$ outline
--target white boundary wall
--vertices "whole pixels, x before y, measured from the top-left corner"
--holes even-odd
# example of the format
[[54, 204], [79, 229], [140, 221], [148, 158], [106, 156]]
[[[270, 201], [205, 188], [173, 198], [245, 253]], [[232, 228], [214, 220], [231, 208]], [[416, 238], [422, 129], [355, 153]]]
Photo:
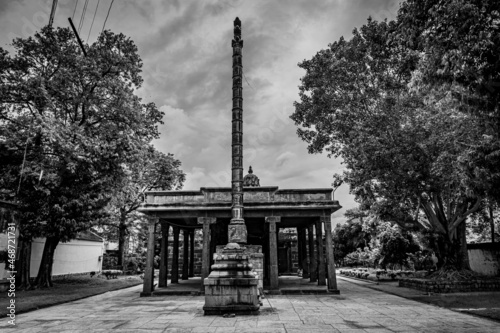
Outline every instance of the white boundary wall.
[[[53, 275], [60, 275], [80, 273], [97, 272], [102, 270], [102, 261], [104, 249], [104, 242], [98, 242], [78, 239], [65, 243], [59, 243], [56, 248], [54, 258], [54, 262], [52, 272]], [[45, 238], [38, 238], [33, 240], [32, 245], [30, 275], [32, 277], [36, 277], [40, 264], [45, 242]]]

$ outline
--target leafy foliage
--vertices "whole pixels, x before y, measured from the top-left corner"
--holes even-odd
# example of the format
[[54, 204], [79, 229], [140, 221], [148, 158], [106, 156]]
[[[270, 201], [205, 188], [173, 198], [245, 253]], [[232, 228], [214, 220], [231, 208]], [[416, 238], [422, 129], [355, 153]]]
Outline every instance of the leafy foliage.
[[22, 213], [20, 231], [24, 238], [46, 237], [47, 241], [37, 281], [42, 286], [51, 285], [50, 276], [53, 252], [59, 241], [67, 241], [75, 237], [78, 232], [89, 228], [95, 220], [102, 217], [104, 207], [108, 204], [112, 190], [127, 174], [126, 164], [139, 159], [140, 153], [153, 139], [158, 137], [157, 124], [161, 122], [162, 114], [153, 103], [145, 104], [133, 93], [143, 83], [140, 74], [142, 63], [134, 43], [122, 34], [104, 31], [93, 45], [85, 46], [88, 56], [84, 57], [71, 31], [64, 28], [53, 29], [47, 26], [32, 37], [12, 41], [16, 53], [12, 56], [0, 48], [0, 139], [6, 148], [0, 166], [3, 177], [0, 185], [5, 195], [15, 195], [20, 204]]
[[[342, 175], [335, 175], [335, 185], [343, 181], [349, 183], [351, 190], [364, 209], [369, 209], [384, 220], [395, 221], [407, 229], [415, 224], [441, 235], [436, 250], [441, 265], [454, 265], [458, 268], [467, 267], [465, 243], [465, 220], [479, 209], [484, 197], [498, 198], [497, 190], [500, 186], [500, 149], [497, 89], [485, 89], [484, 83], [497, 78], [500, 40], [498, 36], [498, 3], [491, 1], [439, 0], [422, 2], [413, 0], [403, 2], [396, 21], [378, 22], [368, 19], [368, 23], [353, 31], [353, 36], [349, 41], [343, 38], [298, 65], [306, 71], [299, 88], [300, 101], [295, 103], [295, 112], [291, 117], [299, 127], [296, 133], [309, 144], [309, 153], [319, 153], [326, 150], [330, 156], [341, 157], [347, 169]], [[475, 34], [482, 25], [486, 25], [486, 33]], [[457, 21], [457, 15], [467, 19]]]
[[421, 250], [420, 246], [419, 246], [411, 233], [402, 231], [400, 227], [396, 225], [392, 226], [386, 222], [384, 230], [379, 236], [380, 244], [380, 255], [381, 259], [380, 263], [382, 267], [390, 264], [393, 265], [399, 265], [402, 269], [403, 265], [407, 265], [410, 254], [414, 254]]
[[[356, 209], [354, 210], [348, 210], [345, 215], [349, 218], [345, 224], [337, 224], [333, 232], [334, 254], [336, 260], [342, 262], [347, 256], [347, 255], [357, 251], [358, 248], [363, 248], [367, 247], [371, 240], [370, 234], [363, 230], [363, 220], [358, 217], [363, 217], [363, 213]], [[355, 259], [353, 254], [348, 260], [358, 262], [359, 260]]]
[[136, 211], [144, 200], [145, 192], [151, 190], [167, 190], [180, 189], [186, 176], [180, 168], [181, 164], [179, 160], [175, 159], [172, 154], [164, 154], [156, 150], [152, 146], [148, 146], [140, 152], [140, 158], [133, 162], [125, 164], [126, 172], [117, 184], [111, 200], [106, 208], [108, 215], [106, 218], [101, 219], [99, 225], [103, 228], [109, 231], [105, 234], [106, 239], [114, 240], [118, 239], [119, 246], [118, 261], [118, 265], [122, 265], [124, 259], [125, 251], [124, 247], [127, 236], [131, 235], [131, 230], [134, 224], [141, 218], [137, 216]]

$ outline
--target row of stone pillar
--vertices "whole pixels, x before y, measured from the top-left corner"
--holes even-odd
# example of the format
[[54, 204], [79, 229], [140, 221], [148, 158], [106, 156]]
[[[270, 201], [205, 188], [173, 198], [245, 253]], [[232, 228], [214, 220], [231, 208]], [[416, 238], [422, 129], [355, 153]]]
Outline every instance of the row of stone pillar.
[[[146, 268], [144, 274], [144, 283], [143, 294], [150, 294], [154, 289], [154, 251], [156, 225], [159, 219], [155, 218], [150, 218], [149, 225], [148, 246], [147, 253]], [[190, 277], [194, 277], [194, 229], [182, 229], [183, 233], [183, 262], [181, 279], [186, 281]], [[170, 224], [163, 224], [161, 230], [162, 234], [160, 258], [158, 287], [167, 287], [168, 265], [168, 241], [170, 228]], [[179, 279], [179, 237], [181, 229], [176, 226], [172, 226], [173, 240], [173, 247], [171, 270], [171, 283], [178, 283]]]
[[[329, 215], [318, 218], [314, 226], [313, 223], [306, 228], [301, 228], [297, 230], [298, 237], [299, 263], [301, 269], [304, 265], [308, 265], [304, 278], [309, 278], [311, 282], [318, 282], [318, 285], [327, 285], [328, 290], [333, 291], [337, 290], [333, 252], [333, 246], [331, 230], [331, 217]], [[275, 290], [279, 289], [278, 270], [278, 230], [277, 223], [281, 222], [281, 217], [266, 217], [266, 223], [268, 223], [269, 237], [269, 286], [270, 290]], [[323, 225], [325, 230], [325, 240], [326, 244], [323, 244]], [[306, 244], [306, 230], [308, 242]]]
[[[182, 273], [180, 277], [183, 280], [188, 280], [188, 278], [194, 276], [194, 229], [182, 229], [183, 237], [183, 254]], [[160, 271], [158, 285], [160, 287], [167, 287], [168, 263], [168, 242], [170, 226], [169, 224], [162, 224], [162, 236], [160, 260]], [[179, 257], [180, 253], [179, 250], [180, 246], [179, 237], [181, 228], [176, 226], [172, 226], [173, 238], [171, 272], [171, 283], [179, 283]]]
[[[299, 262], [303, 265], [307, 264], [309, 268], [306, 272], [311, 282], [318, 282], [318, 286], [328, 284], [328, 290], [337, 290], [333, 252], [333, 247], [331, 231], [331, 220], [329, 215], [318, 219], [315, 225], [310, 224], [307, 228], [298, 229]], [[278, 273], [278, 232], [277, 223], [281, 222], [281, 216], [265, 217], [269, 232], [269, 257], [269, 284], [270, 290], [279, 290]], [[197, 222], [203, 227], [201, 287], [203, 291], [203, 280], [210, 274], [210, 262], [211, 226], [217, 222], [215, 217], [200, 217]], [[149, 233], [147, 266], [145, 271], [143, 295], [151, 294], [154, 288], [153, 284], [154, 236], [156, 220], [152, 219], [149, 226]], [[186, 280], [194, 274], [194, 229], [184, 229], [184, 259], [190, 257], [189, 264], [187, 260], [183, 260], [182, 279]], [[167, 268], [169, 225], [163, 223], [162, 231], [161, 255], [159, 281], [158, 287], [167, 287]], [[179, 271], [178, 267], [179, 257], [179, 239], [180, 227], [173, 226], [173, 251], [171, 283], [179, 283]], [[325, 244], [323, 244], [322, 225], [325, 230]], [[306, 229], [307, 231], [307, 245], [306, 242]], [[325, 273], [325, 261], [327, 269]]]
[[325, 232], [325, 242], [332, 244], [331, 235], [331, 222], [321, 218], [314, 225], [312, 224], [307, 227], [297, 228], [297, 240], [299, 268], [303, 271], [302, 278], [309, 278], [311, 282], [318, 282], [318, 285], [326, 285], [329, 265], [327, 264], [329, 256], [333, 255], [333, 251], [329, 254], [329, 248], [323, 242], [323, 227], [330, 230], [329, 232]]

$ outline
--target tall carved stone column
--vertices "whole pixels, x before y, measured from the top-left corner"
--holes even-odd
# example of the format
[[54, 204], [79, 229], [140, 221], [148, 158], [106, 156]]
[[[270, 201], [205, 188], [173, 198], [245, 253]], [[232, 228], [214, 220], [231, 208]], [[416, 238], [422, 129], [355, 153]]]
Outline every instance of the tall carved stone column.
[[325, 233], [327, 268], [327, 284], [328, 282], [327, 288], [329, 292], [339, 293], [337, 286], [334, 257], [332, 237], [331, 215], [329, 214], [322, 217], [322, 221], [324, 225], [325, 229]]
[[232, 100], [233, 104], [232, 109], [232, 210], [231, 208], [232, 216], [228, 229], [229, 243], [247, 244], [247, 232], [243, 216], [243, 138], [243, 119], [242, 115], [243, 111], [242, 105], [243, 101], [242, 92], [242, 53], [243, 41], [241, 38], [241, 22], [237, 17], [234, 23], [234, 37], [232, 41], [233, 55], [233, 62], [232, 66], [233, 72], [232, 77], [233, 85], [232, 83], [233, 96]]
[[309, 274], [310, 282], [316, 282], [317, 280], [317, 263], [315, 255], [314, 236], [314, 225], [310, 224], [307, 230], [308, 236], [309, 258]]
[[195, 230], [193, 229], [194, 230], [190, 230], [189, 234], [190, 246], [190, 251], [189, 268], [189, 272], [188, 276], [190, 277], [194, 277], [194, 259], [195, 239], [194, 241], [195, 234]]
[[203, 228], [203, 232], [202, 263], [202, 270], [201, 279], [202, 281], [201, 286], [201, 290], [204, 290], [204, 279], [209, 275], [210, 271], [210, 252], [211, 232], [210, 228], [211, 224], [216, 224], [216, 218], [212, 217], [198, 217], [198, 224], [202, 224]]
[[180, 231], [179, 227], [175, 226], [173, 226], [173, 249], [172, 266], [171, 279], [171, 283], [178, 283], [179, 281], [179, 235]]
[[317, 244], [318, 268], [318, 285], [326, 285], [325, 266], [324, 250], [322, 232], [322, 228], [321, 221], [318, 217], [318, 219], [316, 222], [316, 240]]
[[230, 313], [239, 314], [258, 314], [260, 306], [258, 298], [258, 288], [259, 280], [252, 270], [252, 266], [249, 261], [250, 256], [247, 250], [243, 245], [247, 243], [247, 231], [243, 215], [243, 165], [242, 142], [243, 125], [242, 110], [242, 52], [243, 42], [241, 38], [241, 21], [237, 17], [234, 22], [234, 37], [232, 41], [233, 55], [233, 73], [232, 140], [232, 180], [231, 184], [232, 194], [231, 219], [228, 228], [228, 243], [221, 252], [217, 254], [210, 275], [204, 280], [205, 292], [205, 304], [203, 308], [205, 315], [210, 315]]
[[189, 232], [186, 228], [183, 231], [183, 259], [182, 276], [182, 280], [188, 280], [189, 260]]
[[273, 217], [266, 217], [265, 220], [269, 225], [269, 263], [270, 285], [269, 284], [270, 290], [279, 290], [278, 267], [278, 255], [277, 232], [277, 228], [276, 223], [279, 223], [281, 221], [281, 217], [271, 216]]
[[167, 287], [168, 264], [168, 246], [169, 228], [170, 228], [169, 224], [163, 223], [161, 227], [162, 235], [160, 261], [159, 278], [158, 287]]
[[155, 235], [155, 231], [156, 223], [160, 220], [156, 217], [148, 217], [149, 222], [148, 225], [148, 236], [147, 255], [146, 266], [144, 274], [143, 291], [140, 296], [150, 296], [154, 289], [154, 257]]

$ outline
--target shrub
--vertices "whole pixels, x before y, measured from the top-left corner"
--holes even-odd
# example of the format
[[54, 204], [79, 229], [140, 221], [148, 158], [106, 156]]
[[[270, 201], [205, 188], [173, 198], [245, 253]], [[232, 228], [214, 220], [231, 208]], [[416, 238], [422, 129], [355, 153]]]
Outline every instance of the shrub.
[[117, 257], [113, 256], [110, 255], [105, 253], [103, 256], [103, 261], [102, 268], [103, 270], [108, 269], [112, 269], [116, 267], [117, 265]]

